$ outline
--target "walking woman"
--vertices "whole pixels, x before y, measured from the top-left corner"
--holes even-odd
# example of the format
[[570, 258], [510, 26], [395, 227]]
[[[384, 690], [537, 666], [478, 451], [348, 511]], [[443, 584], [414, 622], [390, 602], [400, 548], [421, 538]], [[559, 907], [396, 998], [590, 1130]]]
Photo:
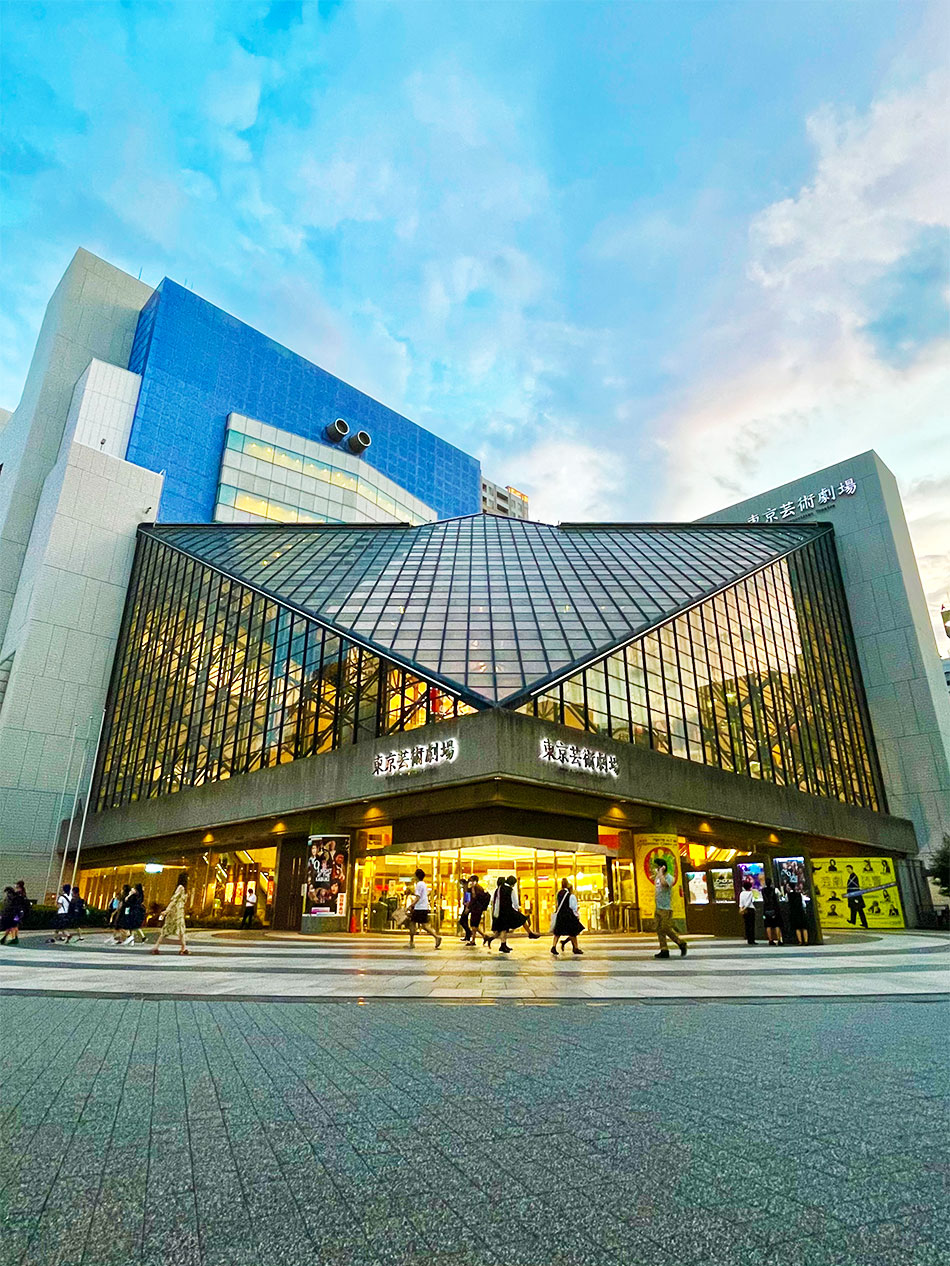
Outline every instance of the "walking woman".
[[24, 880], [17, 881], [13, 890], [13, 898], [12, 921], [9, 927], [4, 926], [2, 941], [3, 944], [19, 945], [19, 930], [26, 922], [32, 903], [26, 892]]
[[185, 903], [188, 875], [183, 871], [179, 876], [177, 886], [163, 913], [160, 917], [164, 920], [156, 942], [150, 953], [158, 954], [161, 943], [167, 937], [177, 937], [180, 943], [179, 954], [188, 954], [185, 938]]
[[144, 900], [144, 892], [141, 882], [133, 886], [128, 898], [124, 911], [124, 923], [130, 935], [121, 943], [127, 946], [145, 942], [146, 938], [141, 929], [146, 917], [146, 912]]
[[113, 910], [111, 921], [113, 929], [111, 944], [116, 945], [122, 944], [127, 935], [126, 920], [126, 909], [128, 905], [131, 888], [130, 884], [124, 884]]
[[524, 927], [529, 939], [540, 939], [540, 934], [532, 932], [528, 924], [528, 918], [519, 909], [516, 891], [517, 880], [513, 874], [505, 878], [499, 876], [492, 902], [492, 935], [488, 940], [489, 945], [496, 934], [500, 937], [500, 953], [511, 953], [511, 948], [507, 943], [508, 934]]
[[3, 889], [2, 907], [0, 905], [0, 930], [2, 934], [0, 938], [0, 944], [6, 945], [10, 935], [14, 930], [17, 904], [15, 888], [8, 886]]
[[578, 946], [577, 937], [585, 929], [578, 916], [579, 910], [577, 899], [568, 880], [564, 877], [561, 881], [561, 888], [557, 895], [555, 912], [552, 921], [551, 928], [553, 935], [551, 954], [558, 957], [557, 941], [561, 940], [561, 952], [569, 940], [575, 955], [584, 954]]

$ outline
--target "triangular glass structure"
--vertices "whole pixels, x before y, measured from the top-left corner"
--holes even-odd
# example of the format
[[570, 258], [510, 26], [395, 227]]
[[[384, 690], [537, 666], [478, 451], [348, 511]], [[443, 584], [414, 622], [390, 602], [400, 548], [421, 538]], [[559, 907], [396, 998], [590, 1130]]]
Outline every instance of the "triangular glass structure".
[[526, 692], [585, 664], [814, 539], [826, 526], [606, 524], [554, 526], [482, 514], [409, 528], [399, 525], [287, 526], [247, 525], [163, 526], [147, 530], [161, 541], [308, 615], [357, 642], [469, 697], [480, 706], [510, 704]]

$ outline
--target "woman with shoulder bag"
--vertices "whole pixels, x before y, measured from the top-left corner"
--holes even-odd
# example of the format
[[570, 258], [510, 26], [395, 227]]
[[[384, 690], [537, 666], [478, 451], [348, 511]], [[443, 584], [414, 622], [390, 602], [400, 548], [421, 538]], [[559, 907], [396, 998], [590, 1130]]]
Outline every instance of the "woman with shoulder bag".
[[551, 921], [551, 931], [553, 935], [551, 954], [558, 957], [557, 941], [561, 941], [560, 948], [563, 953], [566, 943], [570, 941], [573, 954], [578, 955], [584, 954], [577, 944], [577, 937], [585, 929], [578, 916], [579, 907], [577, 899], [568, 880], [564, 878], [561, 882], [561, 888], [557, 895], [555, 909]]
[[179, 877], [177, 886], [161, 917], [164, 921], [155, 944], [151, 951], [152, 954], [158, 954], [161, 943], [167, 937], [177, 937], [180, 943], [179, 954], [188, 954], [185, 938], [185, 903], [188, 877], [187, 872], [182, 872]]

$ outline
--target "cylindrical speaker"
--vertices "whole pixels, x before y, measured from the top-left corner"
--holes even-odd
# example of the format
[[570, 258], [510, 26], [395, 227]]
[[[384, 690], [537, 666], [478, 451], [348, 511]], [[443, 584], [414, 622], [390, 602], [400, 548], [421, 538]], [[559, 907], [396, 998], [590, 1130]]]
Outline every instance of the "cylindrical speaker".
[[341, 418], [337, 418], [333, 423], [327, 425], [325, 429], [325, 436], [331, 442], [336, 443], [341, 441], [346, 438], [349, 433], [349, 427], [346, 421]]
[[372, 441], [370, 436], [365, 430], [361, 430], [350, 436], [348, 442], [348, 446], [351, 452], [357, 455], [362, 454], [370, 445]]

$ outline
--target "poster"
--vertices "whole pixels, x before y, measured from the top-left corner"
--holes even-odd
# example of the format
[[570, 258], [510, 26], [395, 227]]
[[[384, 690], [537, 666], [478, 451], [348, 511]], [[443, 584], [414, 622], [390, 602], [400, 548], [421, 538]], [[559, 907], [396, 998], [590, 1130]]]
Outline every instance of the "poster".
[[655, 894], [653, 870], [653, 862], [661, 859], [667, 862], [669, 875], [674, 881], [671, 891], [671, 905], [674, 920], [685, 920], [685, 904], [682, 886], [682, 875], [678, 837], [673, 834], [646, 834], [634, 836], [635, 859], [640, 916], [642, 920], [652, 920], [655, 916]]
[[808, 894], [809, 890], [804, 855], [789, 857], [778, 857], [774, 859], [774, 863], [776, 871], [775, 882], [780, 891], [787, 893], [799, 885], [803, 894]]
[[350, 837], [346, 835], [311, 835], [308, 840], [303, 914], [327, 914], [345, 916], [348, 910], [347, 887], [350, 845]]
[[745, 880], [750, 880], [754, 891], [760, 894], [763, 887], [765, 878], [765, 869], [763, 863], [752, 862], [750, 863], [737, 863], [738, 878], [739, 888], [743, 886]]
[[710, 904], [706, 872], [701, 871], [686, 871], [688, 900], [690, 905], [696, 906]]
[[[883, 930], [897, 930], [905, 927], [903, 911], [897, 884], [893, 859], [882, 857], [835, 857], [812, 859], [813, 890], [819, 915], [825, 929], [863, 927], [858, 900], [863, 900], [863, 913], [869, 928]], [[849, 900], [849, 879], [853, 877]]]
[[736, 897], [732, 868], [713, 868], [708, 872], [711, 878], [713, 895], [717, 903], [735, 903]]

